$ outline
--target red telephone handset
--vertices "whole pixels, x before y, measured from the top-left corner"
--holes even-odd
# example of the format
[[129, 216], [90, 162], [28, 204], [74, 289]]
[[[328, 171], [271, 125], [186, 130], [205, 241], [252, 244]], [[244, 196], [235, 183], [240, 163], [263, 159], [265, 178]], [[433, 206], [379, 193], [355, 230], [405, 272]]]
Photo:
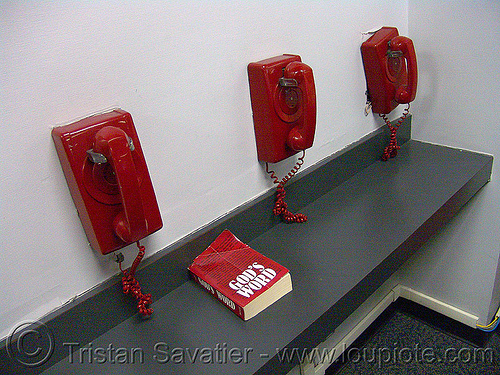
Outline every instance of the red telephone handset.
[[122, 129], [112, 126], [106, 126], [98, 131], [95, 136], [95, 145], [93, 151], [102, 154], [112, 166], [115, 175], [121, 201], [122, 209], [116, 216], [113, 221], [113, 228], [116, 235], [123, 241], [127, 243], [135, 242], [147, 236], [147, 222], [145, 218], [144, 209], [141, 197], [139, 183], [130, 145], [127, 134]]
[[257, 147], [258, 159], [267, 162], [276, 163], [312, 146], [314, 138], [316, 119], [316, 98], [315, 87], [312, 69], [301, 61], [300, 55], [283, 55], [248, 64], [248, 71], [252, 109]]
[[391, 40], [390, 46], [391, 50], [395, 52], [399, 51], [403, 54], [403, 58], [406, 60], [407, 66], [407, 70], [406, 79], [407, 80], [406, 84], [403, 82], [397, 87], [395, 99], [399, 104], [409, 103], [415, 99], [416, 93], [418, 76], [417, 69], [416, 56], [412, 40], [403, 36], [397, 36]]
[[369, 99], [372, 105], [372, 110], [374, 113], [385, 114], [389, 113], [400, 104], [409, 103], [415, 99], [417, 86], [417, 66], [415, 50], [411, 39], [403, 36], [399, 36], [397, 28], [393, 27], [383, 27], [372, 35], [368, 40], [362, 43], [361, 50], [364, 68], [366, 77]]
[[[287, 144], [292, 150], [297, 151], [304, 150], [312, 146], [315, 132], [316, 114], [316, 102], [315, 87], [312, 69], [302, 62], [292, 62], [286, 66], [283, 76], [285, 80], [296, 80], [298, 89], [301, 94], [300, 100], [297, 106], [302, 106], [301, 118], [290, 131], [288, 135]], [[283, 94], [286, 105], [287, 93]]]
[[154, 191], [139, 140], [130, 114], [121, 110], [115, 110], [110, 112], [90, 117], [68, 125], [54, 128], [52, 135], [70, 190], [88, 239], [92, 247], [103, 254], [107, 254], [137, 241], [158, 230], [163, 226]]

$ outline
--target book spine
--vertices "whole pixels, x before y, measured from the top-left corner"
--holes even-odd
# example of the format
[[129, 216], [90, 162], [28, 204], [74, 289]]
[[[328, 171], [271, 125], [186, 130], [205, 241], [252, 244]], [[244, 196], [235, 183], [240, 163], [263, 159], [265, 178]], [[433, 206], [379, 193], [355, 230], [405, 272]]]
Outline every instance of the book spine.
[[225, 295], [210, 284], [200, 276], [195, 273], [191, 270], [190, 271], [194, 280], [202, 286], [206, 290], [210, 293], [216, 298], [223, 304], [242, 319], [245, 320], [244, 309], [233, 300]]

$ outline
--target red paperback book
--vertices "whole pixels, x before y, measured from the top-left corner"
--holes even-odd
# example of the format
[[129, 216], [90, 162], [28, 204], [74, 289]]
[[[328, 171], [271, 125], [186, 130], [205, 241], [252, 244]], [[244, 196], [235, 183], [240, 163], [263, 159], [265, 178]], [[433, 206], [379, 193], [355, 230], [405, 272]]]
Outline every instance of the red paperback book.
[[224, 230], [208, 248], [196, 258], [188, 268], [194, 279], [237, 315], [246, 320], [251, 318], [292, 290], [291, 276], [288, 269], [261, 254], [239, 240], [228, 230]]

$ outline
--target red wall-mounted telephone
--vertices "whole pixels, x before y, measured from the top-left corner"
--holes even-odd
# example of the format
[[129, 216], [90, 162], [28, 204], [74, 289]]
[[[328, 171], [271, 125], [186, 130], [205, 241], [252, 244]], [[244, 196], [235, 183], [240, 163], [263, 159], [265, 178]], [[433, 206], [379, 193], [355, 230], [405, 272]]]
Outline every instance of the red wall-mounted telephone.
[[121, 110], [115, 110], [107, 113], [89, 117], [69, 125], [54, 128], [51, 133], [73, 198], [88, 239], [92, 247], [103, 254], [107, 254], [137, 241], [158, 230], [163, 226], [154, 191], [138, 137], [130, 114]]
[[312, 146], [314, 138], [316, 119], [316, 98], [315, 87], [312, 69], [301, 61], [300, 55], [283, 55], [248, 64], [248, 71], [254, 126], [259, 160], [272, 163], [278, 162]]
[[368, 95], [374, 113], [385, 114], [389, 113], [400, 104], [404, 104], [409, 103], [415, 99], [417, 84], [417, 66], [415, 50], [411, 39], [403, 36], [399, 36], [397, 28], [393, 27], [383, 27], [372, 35], [368, 40], [362, 43], [361, 50], [368, 91]]
[[[285, 193], [284, 186], [287, 182], [299, 169], [303, 163], [305, 149], [313, 145], [316, 122], [316, 96], [314, 80], [312, 69], [307, 65], [301, 62], [300, 56], [285, 54], [249, 64], [248, 71], [253, 119], [257, 148], [258, 160], [266, 162], [266, 171], [277, 185], [277, 196], [273, 212], [287, 223], [308, 221], [304, 214], [294, 214], [287, 210], [287, 205], [284, 201]], [[283, 179], [279, 180], [274, 171], [268, 169], [268, 163], [275, 163], [285, 159], [299, 152], [303, 152], [293, 169]]]
[[[361, 50], [367, 85], [367, 100], [373, 112], [383, 118], [391, 133], [389, 145], [385, 149], [381, 159], [385, 161], [396, 156], [400, 147], [397, 143], [396, 132], [408, 114], [410, 102], [414, 100], [416, 95], [418, 77], [416, 56], [412, 40], [403, 36], [399, 36], [397, 28], [393, 27], [384, 27], [377, 31], [366, 41], [362, 43]], [[386, 115], [400, 104], [408, 104], [397, 124], [392, 125]]]

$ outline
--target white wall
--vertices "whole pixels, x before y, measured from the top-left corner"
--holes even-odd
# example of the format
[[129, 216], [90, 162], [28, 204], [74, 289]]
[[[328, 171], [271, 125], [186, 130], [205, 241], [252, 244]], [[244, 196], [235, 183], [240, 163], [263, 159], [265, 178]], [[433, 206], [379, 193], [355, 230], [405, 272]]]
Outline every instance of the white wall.
[[[272, 185], [256, 158], [246, 67], [249, 62], [285, 53], [298, 53], [314, 70], [318, 103], [317, 133], [314, 147], [306, 155], [307, 167], [382, 125], [374, 116], [363, 116], [365, 85], [359, 50], [362, 31], [385, 25], [397, 26], [402, 34], [408, 33], [408, 2], [394, 0], [372, 2], [350, 1], [178, 1], [113, 1], [2, 2], [0, 6], [0, 110], [2, 146], [0, 150], [0, 242], [3, 248], [0, 254], [0, 332], [3, 337], [19, 320], [37, 318], [115, 274], [118, 268], [111, 257], [104, 257], [90, 250], [70, 196], [50, 135], [51, 128], [111, 107], [120, 107], [132, 114], [144, 150], [164, 221], [164, 228], [144, 241], [148, 254], [154, 253], [217, 217], [270, 189]], [[136, 251], [133, 247], [124, 252], [129, 263]], [[285, 161], [281, 171], [290, 168]]]
[[[500, 1], [457, 1], [409, 0], [409, 33], [415, 45], [419, 66], [419, 86], [416, 100], [412, 106], [414, 138], [492, 154], [497, 158], [500, 147], [500, 128], [499, 124], [500, 102], [497, 98], [500, 86]], [[484, 325], [498, 307], [500, 291], [494, 288], [500, 248], [500, 182], [500, 163], [495, 159], [492, 180], [438, 236], [429, 242], [406, 265], [402, 283], [436, 298], [479, 316]]]

